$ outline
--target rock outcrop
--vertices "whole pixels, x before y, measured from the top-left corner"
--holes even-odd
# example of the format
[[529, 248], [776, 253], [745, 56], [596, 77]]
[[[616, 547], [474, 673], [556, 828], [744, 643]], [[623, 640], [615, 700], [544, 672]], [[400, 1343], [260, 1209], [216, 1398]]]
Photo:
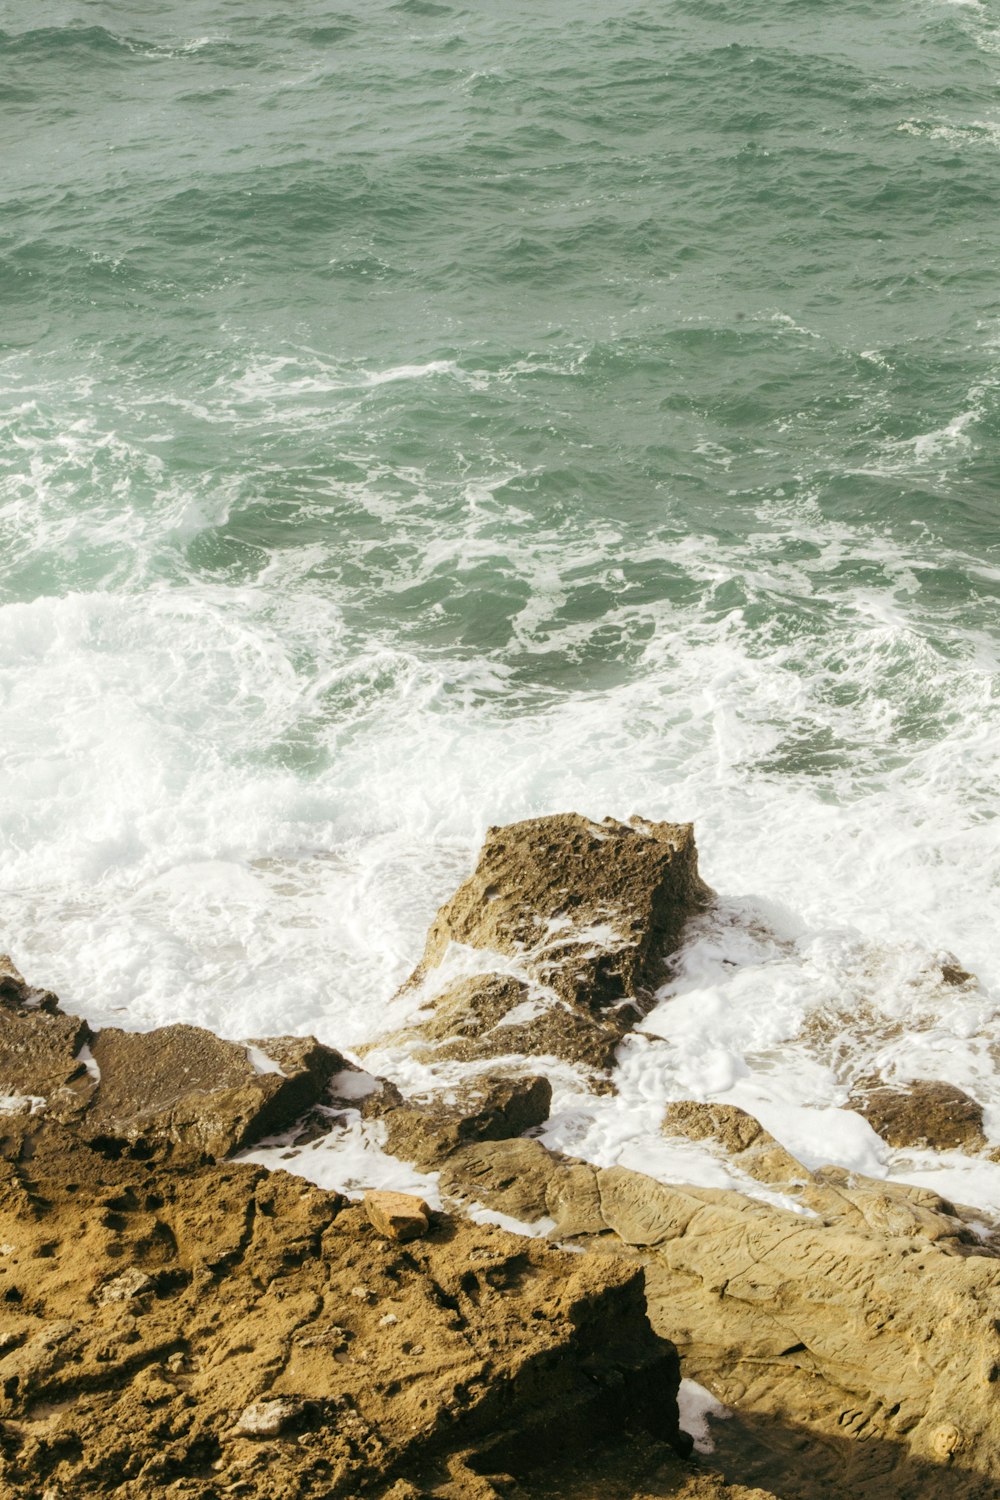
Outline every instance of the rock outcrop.
[[[534, 819], [489, 831], [475, 871], [440, 910], [429, 932], [422, 960], [403, 988], [431, 993], [430, 1012], [392, 1040], [407, 1042], [423, 1060], [486, 1060], [515, 1055], [553, 1056], [594, 1068], [608, 1067], [617, 1042], [641, 1015], [651, 992], [665, 977], [667, 960], [678, 944], [686, 920], [705, 905], [711, 894], [699, 877], [692, 825], [606, 819], [599, 824], [574, 813]], [[444, 965], [454, 945], [496, 957], [496, 970], [449, 980]]]
[[678, 1369], [674, 1347], [653, 1335], [646, 1318], [640, 1266], [573, 1255], [493, 1229], [444, 1218], [401, 1245], [360, 1207], [280, 1172], [238, 1164], [180, 1162], [175, 1155], [110, 1160], [66, 1127], [23, 1120], [25, 1150], [0, 1166], [0, 1493], [27, 1496], [248, 1496], [274, 1500], [380, 1495], [404, 1478], [416, 1494], [452, 1483], [456, 1494], [494, 1494], [482, 1475], [522, 1475], [547, 1456], [551, 1430], [581, 1449], [632, 1429], [641, 1441], [679, 1442], [676, 1400]]
[[[746, 1192], [663, 1184], [639, 1172], [561, 1157], [529, 1135], [550, 1111], [553, 1062], [583, 1065], [601, 1089], [616, 1042], [644, 1011], [690, 916], [707, 901], [689, 827], [561, 816], [492, 830], [475, 873], [440, 911], [405, 993], [422, 1007], [407, 1028], [379, 1045], [402, 1048], [425, 1065], [426, 1090], [413, 1099], [309, 1038], [230, 1043], [181, 1025], [143, 1036], [92, 1028], [0, 966], [0, 1496], [39, 1500], [78, 1496], [372, 1500], [655, 1500], [992, 1500], [1000, 1489], [1000, 1226], [931, 1192], [827, 1167], [810, 1171], [743, 1109], [688, 1099], [666, 1107], [663, 1131], [708, 1144]], [[371, 1193], [358, 1205], [285, 1174], [221, 1159], [254, 1140], [293, 1126], [315, 1136], [352, 1107], [378, 1123], [389, 1152], [437, 1172], [444, 1212], [409, 1194]], [[872, 1077], [851, 1100], [890, 1144], [983, 1151], [982, 1111], [960, 1091], [929, 1082], [890, 1087]], [[713, 1430], [720, 1475], [686, 1462], [679, 1424], [677, 1349], [685, 1370], [729, 1408]], [[473, 1203], [533, 1226], [531, 1239], [469, 1220]]]
[[961, 1089], [941, 1081], [923, 1080], [887, 1085], [879, 1078], [867, 1078], [857, 1084], [848, 1105], [865, 1117], [879, 1135], [891, 1146], [897, 1148], [914, 1147], [941, 1150], [960, 1149], [977, 1151], [985, 1147], [982, 1107]]
[[[94, 1030], [6, 967], [0, 974], [0, 1394], [0, 1495], [38, 1500], [64, 1496], [148, 1500], [148, 1496], [321, 1500], [361, 1496], [484, 1500], [549, 1493], [548, 1481], [518, 1483], [551, 1460], [553, 1429], [580, 1455], [627, 1438], [651, 1470], [673, 1467], [682, 1486], [692, 1477], [675, 1455], [687, 1446], [678, 1424], [676, 1350], [649, 1328], [642, 1268], [626, 1258], [594, 1260], [431, 1210], [421, 1200], [398, 1193], [370, 1193], [360, 1206], [285, 1174], [220, 1158], [336, 1098], [356, 1068], [312, 1039], [280, 1038], [238, 1045], [186, 1025], [140, 1034]], [[407, 1140], [423, 1132], [434, 1157], [518, 1132], [546, 1116], [551, 1090], [544, 1078], [500, 1078], [464, 1089], [449, 1107], [406, 1103], [392, 1085], [376, 1079], [368, 1097]]]
[[0, 1090], [13, 1101], [13, 1114], [26, 1111], [52, 1122], [73, 1123], [79, 1133], [107, 1151], [161, 1149], [168, 1143], [177, 1150], [222, 1157], [287, 1128], [323, 1097], [332, 1077], [349, 1066], [338, 1052], [310, 1038], [278, 1037], [263, 1043], [226, 1041], [201, 1028], [177, 1024], [146, 1033], [129, 1033], [113, 1027], [95, 1033], [84, 1019], [64, 1014], [51, 994], [31, 990], [5, 959], [5, 986], [0, 989]]
[[798, 1201], [798, 1210], [729, 1191], [663, 1185], [640, 1173], [566, 1161], [532, 1140], [484, 1143], [452, 1156], [441, 1173], [442, 1189], [457, 1200], [473, 1199], [529, 1222], [552, 1219], [552, 1238], [619, 1255], [626, 1249], [645, 1265], [651, 1322], [679, 1345], [683, 1369], [734, 1410], [737, 1421], [718, 1427], [719, 1460], [743, 1480], [760, 1482], [780, 1495], [833, 1498], [909, 1495], [925, 1500], [988, 1496], [1000, 1483], [1000, 1422], [996, 1395], [1000, 1378], [1000, 1234], [984, 1238], [978, 1214], [958, 1209], [927, 1190], [874, 1181], [833, 1167], [810, 1173], [744, 1112], [721, 1104], [673, 1108], [670, 1128], [686, 1125], [697, 1139], [714, 1138], [750, 1174]]

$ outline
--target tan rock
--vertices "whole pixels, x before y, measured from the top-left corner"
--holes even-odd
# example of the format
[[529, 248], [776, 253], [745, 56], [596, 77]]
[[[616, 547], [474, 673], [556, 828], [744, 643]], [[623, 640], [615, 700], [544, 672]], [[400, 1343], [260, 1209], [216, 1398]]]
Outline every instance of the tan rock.
[[427, 1204], [417, 1196], [391, 1191], [371, 1191], [365, 1194], [364, 1205], [368, 1218], [377, 1231], [393, 1241], [408, 1241], [420, 1237], [426, 1233], [429, 1227], [431, 1215]]
[[[570, 1255], [495, 1229], [450, 1219], [403, 1246], [377, 1233], [363, 1209], [284, 1173], [167, 1154], [111, 1159], [92, 1149], [76, 1131], [52, 1124], [33, 1139], [31, 1158], [0, 1162], [0, 1269], [0, 1493], [27, 1499], [47, 1489], [83, 1500], [145, 1500], [162, 1494], [198, 1500], [233, 1494], [256, 1500], [353, 1500], [359, 1495], [445, 1495], [461, 1476], [511, 1476], [532, 1495], [531, 1472], [551, 1454], [552, 1431], [574, 1452], [592, 1451], [611, 1435], [678, 1442], [676, 1352], [648, 1328], [641, 1267], [609, 1257]], [[126, 1295], [101, 1297], [116, 1281]]]
[[561, 1166], [538, 1140], [520, 1139], [471, 1145], [453, 1153], [442, 1164], [439, 1178], [442, 1191], [455, 1201], [483, 1204], [523, 1223], [532, 1223], [547, 1215], [549, 1188], [561, 1176]]
[[782, 1184], [811, 1181], [811, 1173], [774, 1139], [753, 1116], [736, 1106], [719, 1103], [704, 1103], [696, 1101], [676, 1101], [669, 1105], [664, 1116], [663, 1129], [666, 1134], [679, 1134], [696, 1141], [712, 1139], [736, 1158], [741, 1169], [762, 1182]]
[[73, 1114], [85, 1106], [94, 1085], [79, 1054], [92, 1037], [86, 1021], [63, 1014], [51, 993], [35, 989], [27, 984], [7, 957], [0, 956], [0, 1094], [58, 1101], [61, 1115]]
[[517, 1136], [548, 1119], [552, 1090], [548, 1080], [538, 1075], [512, 1076], [481, 1074], [462, 1089], [449, 1089], [420, 1101], [402, 1101], [381, 1114], [386, 1128], [386, 1149], [391, 1153], [422, 1168], [431, 1167], [462, 1146], [480, 1141], [501, 1140]]
[[301, 1401], [277, 1398], [257, 1401], [244, 1408], [236, 1424], [235, 1431], [238, 1436], [258, 1439], [273, 1438], [288, 1430], [300, 1421], [303, 1413], [303, 1405]]

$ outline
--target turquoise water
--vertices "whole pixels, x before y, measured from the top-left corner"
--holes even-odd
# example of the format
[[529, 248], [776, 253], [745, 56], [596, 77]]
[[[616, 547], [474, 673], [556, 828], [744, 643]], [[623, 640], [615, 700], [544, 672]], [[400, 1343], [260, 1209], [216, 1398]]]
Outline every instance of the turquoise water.
[[103, 1017], [204, 1019], [230, 1031], [313, 1028], [348, 1043], [373, 1029], [435, 906], [464, 869], [487, 824], [558, 808], [696, 818], [707, 878], [730, 899], [779, 903], [792, 923], [953, 950], [987, 979], [996, 976], [1000, 447], [1000, 11], [995, 4], [865, 3], [450, 4], [56, 3], [7, 0], [0, 38], [4, 165], [0, 186], [0, 697], [5, 709], [0, 831], [4, 939], [28, 971]]

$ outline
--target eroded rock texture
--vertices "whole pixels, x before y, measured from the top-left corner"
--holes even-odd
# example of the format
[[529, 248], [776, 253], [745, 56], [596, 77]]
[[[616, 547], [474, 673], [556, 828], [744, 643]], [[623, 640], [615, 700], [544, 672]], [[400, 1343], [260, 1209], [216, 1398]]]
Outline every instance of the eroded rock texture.
[[[691, 1100], [671, 1104], [662, 1128], [709, 1144], [748, 1191], [699, 1190], [555, 1155], [525, 1134], [547, 1117], [552, 1059], [587, 1065], [601, 1088], [615, 1043], [642, 1013], [689, 916], [708, 900], [686, 825], [592, 822], [569, 814], [492, 831], [476, 871], [438, 915], [410, 987], [423, 1009], [396, 1041], [430, 1063], [460, 1060], [464, 1079], [408, 1100], [385, 1078], [357, 1082], [341, 1055], [307, 1038], [235, 1044], [185, 1026], [140, 1036], [92, 1029], [0, 964], [0, 1209], [0, 1495], [45, 1500], [73, 1497], [374, 1497], [378, 1500], [655, 1500], [993, 1500], [1000, 1491], [1000, 1231], [929, 1191], [867, 1179], [831, 1166], [810, 1172], [743, 1109]], [[356, 1206], [287, 1175], [219, 1159], [311, 1110], [314, 1133], [352, 1100], [383, 1125], [388, 1150], [437, 1171], [447, 1214], [393, 1193]], [[887, 1139], [983, 1151], [979, 1106], [940, 1084], [888, 1089], [872, 1078], [854, 1101]], [[713, 1429], [720, 1475], [679, 1458], [676, 1345], [685, 1369], [731, 1408]], [[548, 1240], [519, 1238], [462, 1218], [472, 1202], [550, 1229]]]
[[471, 1197], [529, 1221], [552, 1217], [554, 1238], [620, 1254], [624, 1246], [645, 1265], [651, 1322], [678, 1344], [684, 1373], [706, 1385], [736, 1413], [716, 1429], [720, 1460], [732, 1476], [802, 1500], [877, 1500], [889, 1494], [931, 1500], [992, 1495], [1000, 1485], [1000, 1240], [983, 1236], [976, 1216], [926, 1190], [873, 1181], [832, 1167], [813, 1174], [775, 1143], [751, 1116], [727, 1106], [702, 1105], [672, 1110], [671, 1126], [687, 1123], [701, 1140], [713, 1136], [747, 1172], [798, 1202], [800, 1212], [730, 1191], [663, 1185], [638, 1172], [565, 1161], [532, 1140], [480, 1144], [449, 1158], [440, 1180], [455, 1198]]
[[331, 1078], [348, 1066], [340, 1054], [311, 1038], [279, 1037], [260, 1044], [225, 1041], [202, 1028], [177, 1024], [146, 1033], [129, 1033], [112, 1027], [95, 1033], [84, 1019], [64, 1014], [53, 996], [29, 988], [6, 959], [0, 987], [0, 1092], [11, 1100], [12, 1118], [25, 1111], [53, 1122], [73, 1123], [79, 1134], [100, 1144], [136, 1147], [148, 1142], [151, 1150], [168, 1146], [218, 1158], [286, 1128], [323, 1097]]
[[868, 1078], [859, 1083], [849, 1101], [850, 1107], [864, 1115], [875, 1131], [893, 1147], [928, 1147], [939, 1150], [962, 1149], [977, 1151], [985, 1147], [982, 1107], [961, 1089], [941, 1081], [918, 1080], [907, 1083], [886, 1084], [879, 1078]]
[[[444, 1219], [405, 1245], [378, 1231], [363, 1209], [290, 1176], [244, 1165], [105, 1156], [64, 1128], [26, 1123], [19, 1159], [0, 1163], [0, 1485], [8, 1495], [153, 1496], [335, 1497], [385, 1493], [396, 1476], [424, 1489], [459, 1481], [468, 1459], [478, 1474], [525, 1472], [544, 1457], [553, 1426], [574, 1446], [633, 1429], [640, 1441], [677, 1439], [677, 1358], [672, 1346], [652, 1335], [645, 1315], [642, 1271], [634, 1265], [573, 1255], [493, 1229]], [[480, 1482], [470, 1470], [467, 1494]]]
[[[652, 989], [665, 978], [667, 959], [676, 948], [685, 922], [711, 895], [699, 876], [692, 825], [648, 822], [635, 817], [628, 825], [608, 818], [599, 824], [574, 813], [534, 819], [489, 831], [475, 871], [440, 911], [430, 929], [422, 960], [405, 987], [434, 987], [432, 1013], [401, 1034], [426, 1058], [488, 1059], [516, 1054], [551, 1055], [596, 1068], [607, 1067], [618, 1042], [642, 1012]], [[434, 973], [446, 961], [453, 944], [498, 955], [497, 972], [432, 985]]]

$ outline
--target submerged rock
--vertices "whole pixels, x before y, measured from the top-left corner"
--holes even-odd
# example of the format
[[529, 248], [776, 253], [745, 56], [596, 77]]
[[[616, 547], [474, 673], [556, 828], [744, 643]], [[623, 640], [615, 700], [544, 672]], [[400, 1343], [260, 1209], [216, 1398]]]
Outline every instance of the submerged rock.
[[752, 1115], [735, 1106], [719, 1103], [703, 1103], [695, 1101], [676, 1101], [668, 1106], [663, 1123], [664, 1133], [682, 1135], [694, 1141], [711, 1139], [717, 1142], [728, 1152], [738, 1157], [739, 1167], [759, 1181], [786, 1184], [808, 1180], [811, 1174], [770, 1135]]
[[893, 1148], [913, 1147], [940, 1150], [963, 1149], [977, 1151], [985, 1146], [982, 1107], [961, 1089], [941, 1081], [917, 1080], [905, 1084], [887, 1085], [879, 1078], [870, 1078], [858, 1083], [847, 1105], [864, 1116], [879, 1135]]

